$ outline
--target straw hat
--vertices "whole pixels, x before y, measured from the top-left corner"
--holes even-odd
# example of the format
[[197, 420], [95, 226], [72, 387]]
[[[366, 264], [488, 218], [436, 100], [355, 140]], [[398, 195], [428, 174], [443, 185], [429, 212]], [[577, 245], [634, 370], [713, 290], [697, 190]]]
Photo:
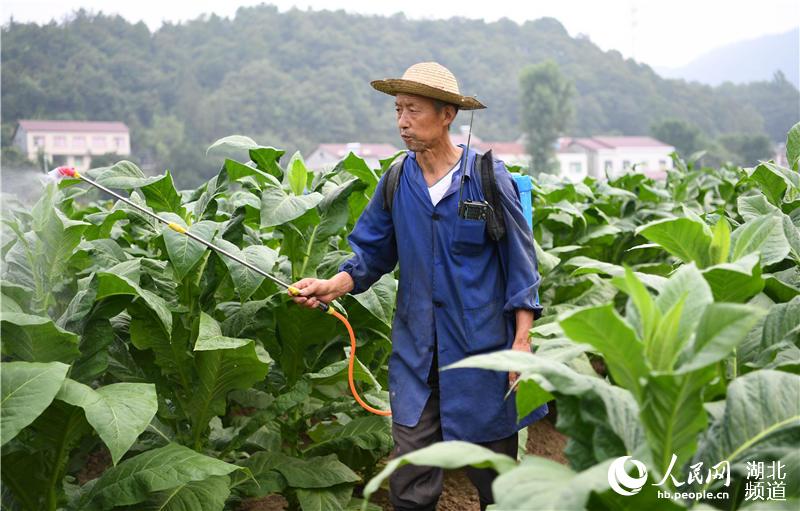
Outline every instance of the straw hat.
[[372, 81], [371, 85], [377, 90], [393, 96], [399, 93], [405, 93], [418, 95], [441, 100], [456, 105], [461, 109], [467, 110], [482, 109], [487, 107], [474, 97], [464, 96], [460, 94], [457, 81], [452, 73], [445, 67], [435, 62], [421, 62], [413, 65], [407, 69], [401, 78], [378, 80]]

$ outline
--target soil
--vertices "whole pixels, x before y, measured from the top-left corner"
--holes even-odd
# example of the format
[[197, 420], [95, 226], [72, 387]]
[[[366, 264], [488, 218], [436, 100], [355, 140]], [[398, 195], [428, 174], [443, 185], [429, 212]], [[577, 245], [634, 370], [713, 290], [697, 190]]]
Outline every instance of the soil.
[[238, 511], [284, 511], [288, 505], [288, 503], [284, 497], [280, 495], [274, 494], [261, 498], [257, 498], [244, 500], [239, 504]]
[[82, 486], [87, 482], [99, 477], [107, 469], [112, 465], [112, 460], [110, 452], [105, 445], [102, 445], [88, 455], [85, 465], [81, 469], [76, 476], [78, 484]]

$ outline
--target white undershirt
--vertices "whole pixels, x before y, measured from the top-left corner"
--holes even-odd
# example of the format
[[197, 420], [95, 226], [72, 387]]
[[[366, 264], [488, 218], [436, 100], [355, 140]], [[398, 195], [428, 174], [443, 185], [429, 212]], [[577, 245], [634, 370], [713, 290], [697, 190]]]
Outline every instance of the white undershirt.
[[461, 161], [460, 158], [453, 168], [449, 172], [433, 185], [428, 187], [431, 200], [434, 206], [440, 201], [445, 193], [449, 188], [452, 181], [452, 178], [455, 172], [460, 166]]

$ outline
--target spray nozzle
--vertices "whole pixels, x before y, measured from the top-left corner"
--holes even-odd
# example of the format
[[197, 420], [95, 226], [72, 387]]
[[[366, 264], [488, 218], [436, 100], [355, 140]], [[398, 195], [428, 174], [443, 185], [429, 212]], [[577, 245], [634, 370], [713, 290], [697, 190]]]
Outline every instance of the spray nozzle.
[[60, 166], [48, 172], [45, 177], [45, 182], [56, 183], [63, 179], [68, 178], [77, 178], [78, 176], [77, 172], [74, 167]]

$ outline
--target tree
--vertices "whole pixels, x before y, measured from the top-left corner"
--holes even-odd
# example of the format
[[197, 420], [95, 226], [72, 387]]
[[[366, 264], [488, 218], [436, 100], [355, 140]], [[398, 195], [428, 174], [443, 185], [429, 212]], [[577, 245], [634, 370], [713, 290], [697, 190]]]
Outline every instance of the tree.
[[733, 163], [745, 166], [752, 166], [757, 164], [759, 160], [769, 160], [773, 155], [773, 149], [772, 144], [768, 136], [764, 134], [760, 135], [752, 135], [737, 133], [722, 135], [719, 139], [720, 144], [729, 151], [734, 159]]
[[707, 148], [702, 134], [697, 127], [685, 121], [676, 119], [668, 119], [655, 124], [651, 128], [651, 132], [655, 138], [670, 145], [674, 146], [679, 154], [684, 157], [688, 157], [692, 154], [702, 149]]
[[571, 101], [576, 91], [571, 81], [564, 76], [555, 62], [549, 60], [539, 64], [526, 67], [522, 71], [520, 77], [522, 116], [521, 120], [526, 137], [526, 150], [531, 156], [531, 173], [535, 175], [541, 172], [549, 172], [553, 167], [557, 139], [570, 124], [574, 113]]

